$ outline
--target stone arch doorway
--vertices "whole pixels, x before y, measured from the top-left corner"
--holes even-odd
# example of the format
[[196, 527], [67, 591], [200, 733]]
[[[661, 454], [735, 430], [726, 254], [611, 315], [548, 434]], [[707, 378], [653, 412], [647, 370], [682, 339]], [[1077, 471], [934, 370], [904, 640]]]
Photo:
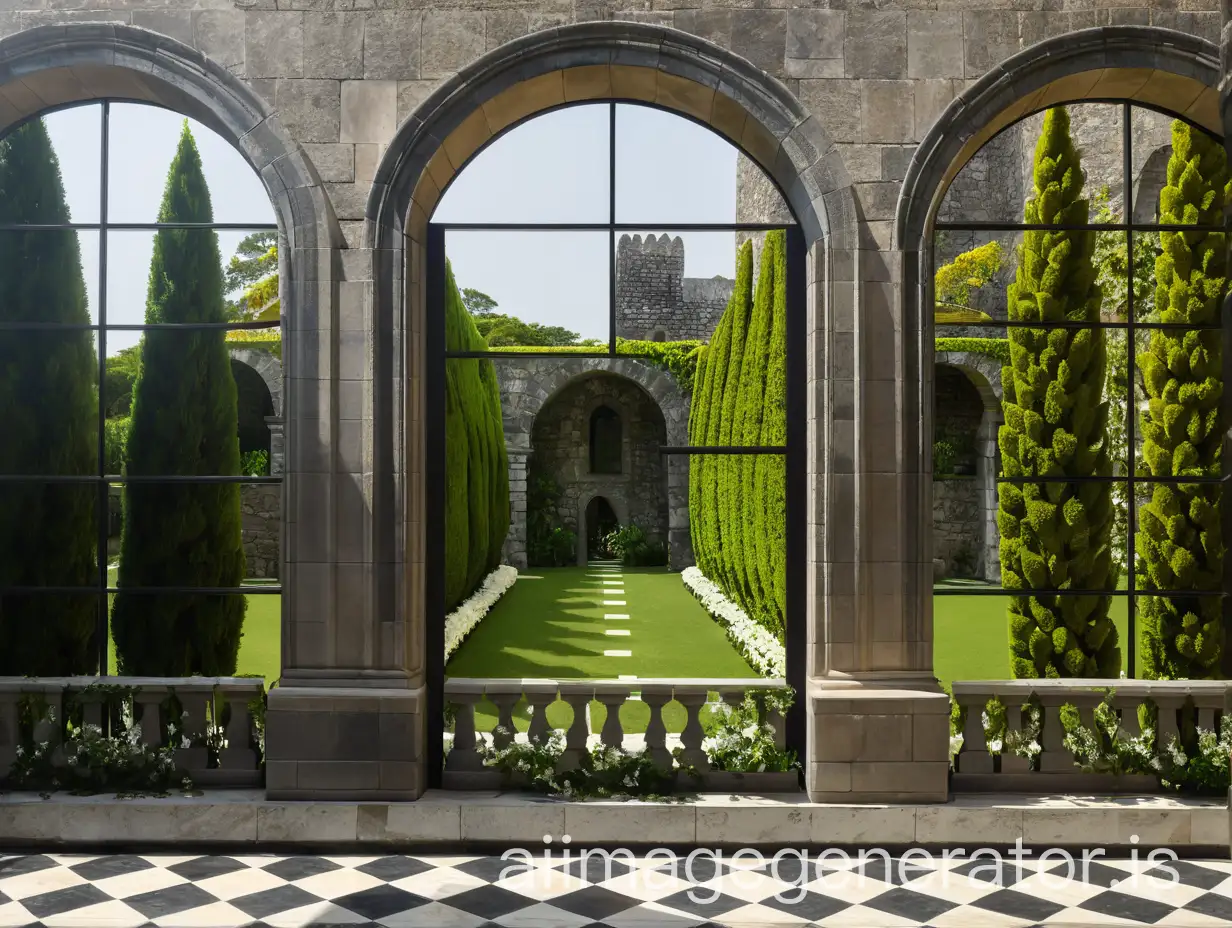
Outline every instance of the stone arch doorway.
[[283, 372], [281, 360], [268, 351], [233, 347], [230, 351], [233, 373], [236, 379], [241, 421], [241, 451], [263, 449], [269, 453], [269, 474], [283, 475], [285, 467], [285, 421], [282, 414]]
[[[429, 220], [450, 180], [481, 147], [513, 125], [549, 109], [580, 101], [617, 100], [654, 105], [702, 123], [733, 143], [772, 179], [793, 211], [799, 233], [799, 265], [812, 267], [799, 277], [799, 301], [822, 364], [809, 377], [850, 379], [866, 341], [831, 337], [822, 323], [833, 292], [851, 289], [858, 213], [848, 174], [824, 127], [778, 82], [726, 50], [689, 35], [656, 25], [600, 22], [543, 31], [497, 49], [446, 82], [400, 127], [377, 171], [367, 210], [366, 245], [371, 246], [373, 296], [364, 326], [372, 333], [373, 406], [371, 539], [374, 562], [381, 564], [373, 583], [374, 615], [401, 617], [405, 635], [388, 638], [391, 661], [404, 664], [425, 687], [427, 724], [437, 725], [442, 673], [431, 665], [442, 646], [437, 625], [427, 620], [425, 608], [433, 595], [434, 571], [425, 567], [425, 526], [439, 523], [436, 499], [424, 489], [439, 479], [438, 465], [428, 460], [423, 436], [434, 433], [427, 411], [438, 407], [431, 394], [438, 379], [422, 346], [433, 343], [435, 319], [425, 309], [442, 298], [426, 273], [432, 241]], [[806, 552], [800, 581], [822, 584], [828, 562], [848, 555], [831, 550], [834, 537], [850, 544], [854, 526], [823, 518], [825, 479], [835, 466], [827, 440], [815, 480], [805, 482], [805, 457], [798, 460], [800, 498], [800, 535], [788, 544], [791, 551]], [[800, 646], [790, 648], [788, 674], [803, 692], [806, 663], [812, 661], [805, 622], [799, 622]], [[789, 443], [803, 451], [811, 435], [820, 442], [822, 410], [810, 406]], [[787, 724], [793, 742], [804, 745], [803, 712], [795, 711]], [[687, 512], [687, 483], [679, 504], [670, 508]], [[427, 739], [427, 752], [440, 750], [431, 732]], [[440, 769], [434, 753], [429, 753], [428, 770]], [[805, 335], [794, 342], [804, 351]]]

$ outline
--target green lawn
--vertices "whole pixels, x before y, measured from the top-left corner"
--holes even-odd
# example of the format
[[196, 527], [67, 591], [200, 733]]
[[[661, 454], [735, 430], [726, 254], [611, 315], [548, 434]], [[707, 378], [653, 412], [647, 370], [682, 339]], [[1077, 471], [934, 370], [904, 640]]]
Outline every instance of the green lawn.
[[[623, 586], [605, 582], [615, 578], [592, 568], [533, 569], [526, 571], [454, 654], [446, 669], [447, 676], [573, 679], [615, 679], [620, 676], [669, 677], [753, 678], [759, 676], [727, 640], [725, 633], [685, 588], [678, 574], [662, 568], [623, 568]], [[632, 700], [621, 708], [621, 722], [626, 731], [643, 732], [649, 719], [649, 707]], [[566, 727], [572, 719], [571, 707], [559, 700], [548, 708], [548, 720], [555, 726]], [[683, 708], [673, 703], [664, 708], [664, 720], [669, 731], [681, 731], [686, 720]], [[495, 707], [485, 701], [478, 707], [476, 725], [480, 731], [490, 730], [496, 723]], [[607, 715], [603, 705], [590, 702], [592, 730], [598, 731]], [[609, 597], [626, 605], [603, 606], [600, 591], [606, 586], [626, 591]], [[515, 713], [515, 724], [523, 731], [529, 723], [525, 703], [520, 703]], [[629, 657], [604, 656], [606, 650], [631, 650]], [[628, 620], [604, 620], [604, 614], [628, 614]], [[607, 629], [629, 630], [629, 636], [607, 636]]]
[[[267, 689], [280, 676], [281, 618], [281, 594], [255, 594], [246, 597], [248, 603], [236, 672], [243, 674], [261, 674], [265, 679]], [[115, 674], [117, 665], [114, 642], [109, 636], [109, 652], [108, 665], [110, 673]], [[112, 567], [109, 571], [109, 585], [115, 585], [116, 570]]]
[[[933, 598], [934, 624], [934, 671], [941, 682], [948, 687], [951, 680], [979, 680], [1006, 679], [1010, 678], [1007, 610], [1009, 597], [991, 595], [940, 595]], [[1111, 613], [1118, 632], [1124, 654], [1128, 622], [1128, 603], [1126, 597], [1117, 597], [1112, 602]], [[948, 581], [937, 588], [983, 587], [987, 584], [973, 581]]]

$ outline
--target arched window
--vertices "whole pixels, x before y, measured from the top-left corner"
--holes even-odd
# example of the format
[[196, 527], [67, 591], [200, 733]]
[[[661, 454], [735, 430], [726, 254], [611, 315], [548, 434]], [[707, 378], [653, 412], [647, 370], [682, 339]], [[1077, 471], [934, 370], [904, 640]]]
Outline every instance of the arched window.
[[[238, 150], [206, 126], [154, 105], [92, 100], [43, 113], [8, 129], [0, 140], [0, 408], [5, 411], [5, 438], [0, 443], [0, 676], [109, 673], [155, 676], [278, 672], [239, 646], [262, 638], [253, 616], [278, 615], [278, 582], [253, 587], [249, 578], [277, 578], [281, 495], [268, 467], [268, 389], [251, 410], [240, 411], [227, 342], [242, 338], [246, 347], [280, 353], [276, 225], [264, 185]], [[175, 625], [177, 641], [150, 630]], [[112, 643], [119, 668], [107, 666]]]
[[590, 472], [594, 474], [620, 474], [622, 470], [622, 426], [619, 414], [608, 406], [602, 405], [594, 410], [590, 417], [589, 440], [589, 454]]
[[[1223, 388], [1221, 307], [1229, 276], [1222, 217], [1229, 173], [1222, 140], [1177, 115], [1123, 102], [1083, 102], [1053, 107], [1018, 120], [987, 142], [954, 177], [940, 207], [933, 246], [936, 352], [994, 359], [1003, 373], [995, 387], [1001, 409], [999, 470], [987, 488], [950, 481], [944, 505], [938, 505], [938, 456], [934, 453], [934, 552], [957, 546], [942, 523], [963, 512], [981, 523], [1001, 573], [968, 599], [969, 585], [940, 580], [936, 591], [937, 653], [988, 654], [986, 665], [963, 664], [962, 675], [981, 680], [1005, 675], [1003, 644], [986, 647], [971, 636], [1005, 635], [995, 613], [1006, 615], [1010, 627], [1009, 670], [1014, 677], [1201, 678], [1227, 675], [1222, 655], [1223, 545], [1219, 544], [1223, 434], [1216, 397]], [[942, 641], [943, 629], [961, 629], [962, 643]], [[1081, 632], [1064, 638], [1052, 633], [1079, 621]], [[992, 446], [991, 430], [979, 440]]]

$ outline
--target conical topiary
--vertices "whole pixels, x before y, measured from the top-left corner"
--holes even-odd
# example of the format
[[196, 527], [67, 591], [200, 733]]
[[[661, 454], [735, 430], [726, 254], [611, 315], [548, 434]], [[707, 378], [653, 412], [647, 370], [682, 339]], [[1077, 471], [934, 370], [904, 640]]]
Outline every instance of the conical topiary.
[[[112, 623], [121, 673], [147, 676], [234, 675], [247, 602], [242, 594], [151, 593], [128, 590], [155, 587], [224, 588], [240, 586], [244, 576], [239, 483], [135, 482], [125, 484], [121, 554]], [[134, 387], [126, 466], [128, 477], [237, 476], [240, 472], [236, 389], [223, 329], [152, 329], [142, 335], [140, 368]], [[212, 229], [161, 229], [155, 233], [146, 307], [146, 323], [223, 323], [227, 319], [217, 235]], [[158, 215], [159, 222], [212, 223], [210, 195], [195, 142], [185, 121]]]
[[[1106, 434], [1108, 408], [1102, 397], [1106, 366], [1106, 342], [1101, 329], [1009, 327], [1011, 362], [1002, 372], [1004, 423], [998, 435], [1005, 477], [1057, 476], [1057, 483], [1000, 483], [998, 521], [1003, 585], [1009, 589], [1114, 590], [1117, 579], [1110, 548], [1113, 515], [1109, 482], [1066, 483], [1065, 478], [1103, 477], [1111, 474]], [[1011, 664], [1014, 677], [1118, 677], [1121, 659], [1116, 630], [1109, 616], [1109, 595], [1032, 595], [1025, 593], [1011, 597], [1009, 609]], [[1099, 322], [1101, 301], [1093, 260], [1093, 231], [1026, 231], [1015, 281], [1008, 287], [1008, 314], [1011, 322]], [[1087, 224], [1089, 203], [1082, 195], [1084, 179], [1064, 108], [1048, 110], [1034, 156], [1034, 196], [1025, 206], [1027, 224]]]
[[[1222, 333], [1218, 330], [1157, 330], [1150, 330], [1147, 350], [1137, 355], [1149, 408], [1141, 415], [1145, 472], [1154, 477], [1220, 477], [1221, 470]], [[1152, 485], [1150, 502], [1140, 505], [1136, 546], [1139, 589], [1213, 591], [1221, 590], [1224, 550], [1220, 519], [1221, 489], [1217, 484], [1160, 484]], [[1216, 596], [1141, 596], [1143, 673], [1150, 678], [1181, 679], [1219, 678], [1224, 637], [1221, 600]], [[1227, 239], [1222, 231], [1160, 232], [1161, 253], [1155, 261], [1155, 306], [1159, 322], [1192, 325], [1217, 324], [1227, 287]], [[1226, 152], [1221, 142], [1177, 119], [1172, 128], [1172, 151], [1160, 200], [1160, 223], [1219, 226], [1230, 191]]]
[[[5, 431], [0, 443], [0, 475], [85, 476], [98, 473], [98, 359], [91, 331], [45, 328], [0, 332], [0, 403]], [[97, 487], [89, 483], [0, 482], [0, 587], [97, 587]], [[0, 676], [90, 674], [97, 669], [98, 594], [0, 594]], [[74, 230], [0, 233], [0, 322], [83, 325], [90, 323], [77, 234]], [[58, 161], [43, 121], [35, 118], [0, 140], [0, 223], [60, 224], [70, 220]]]

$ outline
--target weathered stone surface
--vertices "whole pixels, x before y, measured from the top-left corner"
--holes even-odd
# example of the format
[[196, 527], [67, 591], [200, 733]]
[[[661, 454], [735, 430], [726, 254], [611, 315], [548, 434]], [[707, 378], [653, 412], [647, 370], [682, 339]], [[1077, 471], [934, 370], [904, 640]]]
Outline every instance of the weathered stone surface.
[[295, 78], [304, 78], [304, 45], [303, 12], [258, 11], [247, 13], [245, 25], [246, 71], [248, 77]]
[[466, 64], [483, 54], [485, 49], [484, 13], [443, 10], [430, 10], [424, 14], [421, 43], [421, 76], [427, 78], [446, 76], [459, 70]]
[[305, 145], [305, 152], [316, 168], [321, 180], [325, 182], [350, 182], [354, 180], [354, 146], [349, 144], [328, 143], [322, 144], [311, 143]]
[[385, 80], [417, 80], [420, 76], [420, 56], [421, 20], [420, 16], [381, 11], [368, 14], [365, 27], [364, 50], [364, 77], [368, 79]]
[[846, 75], [851, 78], [900, 79], [907, 76], [907, 50], [906, 13], [897, 11], [851, 10], [846, 15], [846, 26], [844, 56]]
[[964, 50], [962, 13], [957, 11], [935, 12], [913, 12], [908, 13], [907, 26], [907, 77], [914, 79], [962, 78], [964, 71], [963, 58]]
[[412, 81], [398, 81], [397, 86], [398, 90], [397, 105], [397, 121], [400, 125], [432, 92], [441, 83], [436, 80], [416, 80]]
[[241, 490], [241, 528], [246, 564], [246, 578], [277, 579], [280, 573], [281, 547], [282, 487], [275, 484], [244, 484]]
[[193, 12], [194, 46], [212, 60], [226, 68], [234, 70], [238, 73], [245, 73], [246, 45], [244, 36], [245, 24], [245, 14], [240, 10], [209, 9]]
[[314, 77], [346, 79], [364, 77], [363, 61], [365, 14], [357, 13], [306, 13], [304, 19], [304, 72]]
[[339, 137], [340, 115], [340, 86], [337, 80], [280, 80], [274, 83], [274, 96], [275, 108], [282, 123], [293, 136], [302, 142], [337, 142]]
[[976, 10], [963, 13], [966, 38], [965, 77], [969, 79], [979, 77], [997, 63], [1018, 51], [1019, 45], [1017, 15], [1011, 11], [993, 10]]
[[861, 116], [865, 141], [873, 142], [897, 143], [914, 141], [914, 83], [909, 81], [862, 81], [860, 87]]
[[363, 80], [359, 81], [346, 81], [341, 84], [341, 114], [340, 141], [356, 143], [374, 143], [385, 144], [392, 138], [396, 127], [397, 101], [397, 83], [392, 81]]

